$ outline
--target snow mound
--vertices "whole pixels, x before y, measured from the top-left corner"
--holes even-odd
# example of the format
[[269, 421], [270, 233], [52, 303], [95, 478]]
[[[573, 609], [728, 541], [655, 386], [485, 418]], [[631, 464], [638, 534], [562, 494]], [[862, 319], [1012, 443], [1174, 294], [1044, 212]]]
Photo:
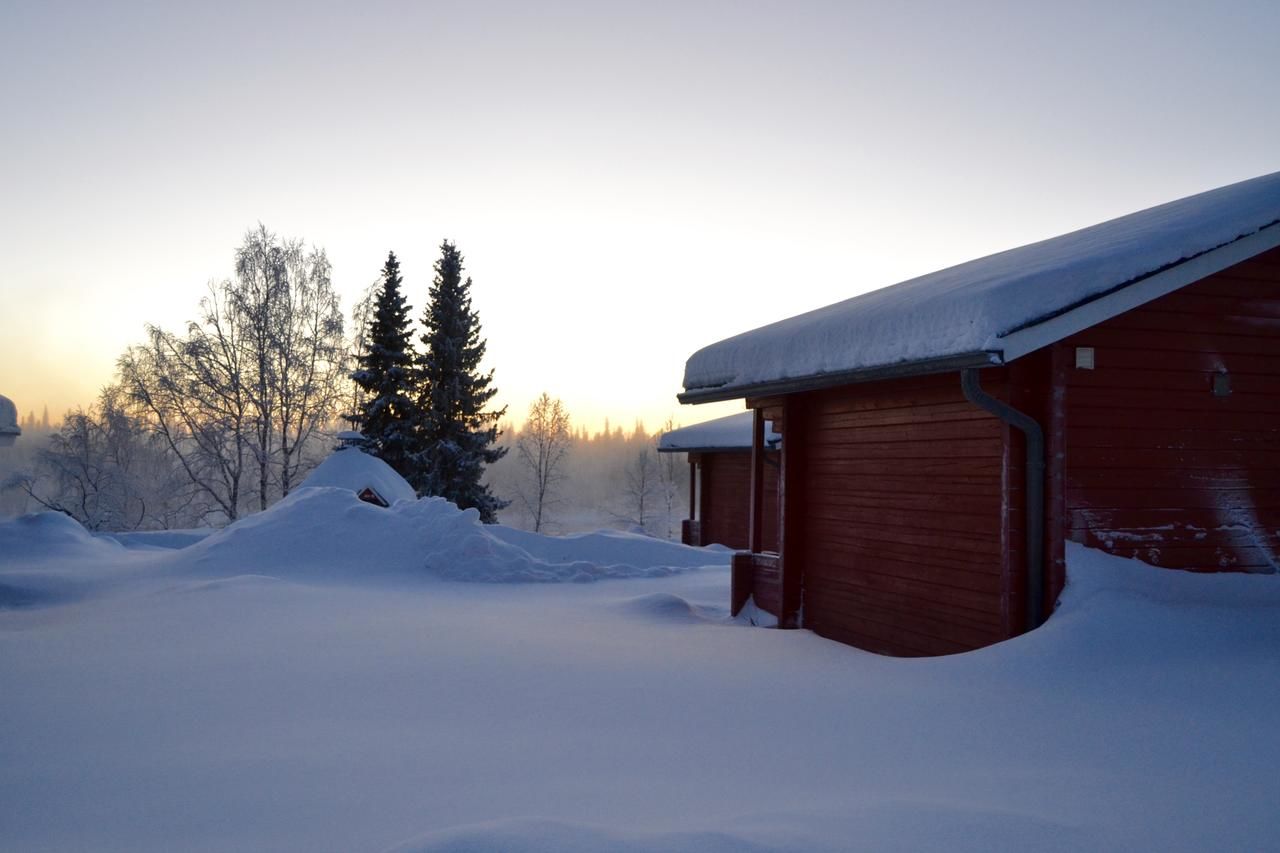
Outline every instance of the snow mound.
[[382, 460], [358, 449], [344, 448], [333, 453], [304, 479], [300, 487], [330, 487], [347, 489], [356, 493], [370, 487], [389, 504], [394, 504], [398, 501], [414, 501], [417, 497], [413, 489], [404, 478]]
[[116, 555], [124, 550], [115, 540], [97, 538], [74, 519], [62, 513], [46, 511], [21, 516], [0, 522], [0, 566], [66, 558], [89, 558]]
[[194, 558], [193, 566], [216, 574], [253, 574], [340, 579], [421, 572], [423, 556], [447, 524], [441, 517], [458, 511], [444, 500], [400, 501], [386, 509], [359, 500], [351, 489], [338, 487], [302, 487], [262, 512], [243, 518], [181, 552]]
[[259, 587], [265, 584], [273, 584], [278, 583], [279, 579], [273, 576], [257, 574], [245, 574], [230, 577], [204, 581], [192, 582], [165, 592], [192, 593], [204, 593], [238, 589], [246, 587]]
[[98, 534], [98, 538], [112, 540], [131, 550], [170, 550], [184, 548], [203, 540], [214, 532], [214, 528], [201, 528], [197, 529], [117, 532], [107, 534]]
[[728, 564], [731, 552], [719, 549], [697, 548], [636, 533], [608, 530], [562, 536], [545, 535], [496, 525], [487, 528], [490, 535], [523, 550], [541, 560], [555, 563], [577, 561], [587, 561], [604, 564], [627, 564], [635, 566], [648, 566], [659, 565], [690, 568], [712, 565]]
[[976, 804], [949, 804], [915, 801], [892, 801], [855, 806], [841, 811], [752, 815], [733, 822], [728, 828], [661, 832], [628, 831], [546, 819], [513, 819], [447, 829], [424, 835], [389, 849], [386, 853], [479, 853], [485, 851], [520, 853], [767, 853], [844, 853], [851, 850], [885, 853], [915, 853], [919, 851], [977, 851], [1029, 849], [1027, 839], [1035, 839], [1031, 847], [1037, 851], [1121, 850], [1079, 827], [1031, 814], [996, 810]]
[[15, 610], [55, 606], [79, 599], [82, 594], [81, 586], [53, 574], [42, 572], [29, 572], [27, 573], [6, 573], [0, 580], [0, 610]]
[[1069, 541], [1067, 547], [1068, 581], [1058, 613], [1070, 613], [1084, 608], [1085, 602], [1094, 597], [1138, 598], [1149, 602], [1184, 607], [1280, 608], [1280, 575], [1231, 572], [1193, 572], [1154, 567], [1142, 561], [1116, 556]]
[[[628, 550], [624, 548], [612, 553], [599, 550], [601, 534], [559, 538], [521, 532], [481, 524], [477, 510], [465, 510], [448, 520], [448, 533], [437, 541], [437, 548], [427, 555], [426, 567], [444, 579], [496, 583], [591, 582], [602, 579], [651, 578], [667, 576], [716, 561], [703, 559], [695, 562], [691, 556], [670, 550], [671, 543], [623, 534], [618, 537], [647, 540], [650, 544]], [[603, 562], [611, 556], [623, 562]], [[677, 560], [663, 559], [677, 553]], [[508, 539], [519, 541], [524, 547], [513, 544]]]
[[582, 825], [549, 820], [523, 819], [502, 821], [435, 832], [390, 849], [386, 853], [480, 853], [484, 851], [502, 851], [506, 853], [598, 853], [603, 850], [618, 853], [742, 853], [778, 850], [774, 847], [750, 843], [744, 838], [724, 833], [698, 832], [668, 833], [627, 833]]
[[711, 617], [701, 608], [696, 606], [679, 596], [669, 593], [652, 593], [625, 600], [617, 605], [617, 611], [628, 616], [659, 622], [676, 622], [699, 623], [711, 621]]
[[543, 582], [588, 582], [608, 578], [662, 577], [701, 566], [723, 564], [725, 555], [629, 534], [591, 534], [581, 537], [548, 537], [482, 524], [476, 509], [462, 510], [442, 498], [402, 500], [385, 509], [360, 501], [349, 488], [303, 487], [265, 511], [239, 521], [180, 552], [200, 571], [221, 575], [257, 574], [315, 579], [359, 579], [382, 576], [419, 577], [428, 573], [442, 579], [494, 583]]
[[777, 627], [777, 616], [759, 607], [754, 603], [754, 596], [749, 596], [734, 621], [740, 624], [761, 627]]
[[[979, 672], [994, 666], [1006, 675], [1051, 690], [1069, 682], [1079, 686], [1104, 684], [1110, 678], [1122, 683], [1136, 672], [1158, 673], [1171, 683], [1185, 676], [1190, 687], [1178, 701], [1204, 708], [1211, 700], [1198, 696], [1210, 679], [1252, 678], [1253, 668], [1274, 666], [1280, 659], [1280, 576], [1239, 573], [1199, 573], [1158, 567], [1067, 542], [1067, 583], [1054, 612], [1042, 627], [1007, 642], [943, 660], [960, 672], [971, 665]], [[1280, 682], [1257, 685], [1254, 696], [1274, 706], [1280, 702]]]

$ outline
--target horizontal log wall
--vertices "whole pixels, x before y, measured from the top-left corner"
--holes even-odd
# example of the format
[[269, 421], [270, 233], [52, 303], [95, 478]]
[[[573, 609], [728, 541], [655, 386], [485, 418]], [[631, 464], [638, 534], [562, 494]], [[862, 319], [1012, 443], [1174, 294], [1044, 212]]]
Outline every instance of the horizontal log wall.
[[731, 559], [731, 614], [736, 617], [749, 597], [756, 607], [775, 616], [779, 616], [781, 600], [781, 561], [778, 555], [741, 551], [734, 554]]
[[[736, 549], [747, 549], [750, 502], [750, 451], [727, 451], [723, 452], [703, 452], [697, 459], [702, 466], [701, 545], [717, 543]], [[777, 485], [778, 479], [778, 453], [772, 452], [766, 455], [764, 488], [765, 492], [764, 541], [766, 550], [776, 550], [778, 521]]]
[[[965, 651], [1005, 639], [1009, 634], [1005, 604], [1008, 595], [1003, 545], [1010, 519], [1004, 501], [1005, 443], [1003, 423], [963, 399], [958, 374], [850, 386], [807, 395], [805, 428], [804, 623], [818, 634], [876, 652], [897, 655], [929, 655]], [[983, 376], [993, 394], [1003, 390]]]
[[[1071, 337], [1062, 343], [1068, 355], [1066, 406], [1065, 479], [1066, 525], [1070, 539], [1162, 566], [1202, 570], [1272, 571], [1280, 554], [1280, 326], [1280, 250], [1274, 250]], [[1095, 370], [1074, 368], [1075, 348], [1094, 347]], [[1217, 397], [1212, 391], [1215, 378], [1225, 371], [1231, 394]]]

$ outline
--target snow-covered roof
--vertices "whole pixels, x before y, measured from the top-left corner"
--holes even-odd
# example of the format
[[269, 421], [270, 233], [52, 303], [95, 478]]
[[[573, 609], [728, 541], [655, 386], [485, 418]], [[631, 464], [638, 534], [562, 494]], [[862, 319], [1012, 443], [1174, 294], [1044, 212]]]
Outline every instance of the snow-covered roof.
[[390, 505], [402, 500], [416, 501], [416, 494], [407, 481], [382, 460], [355, 448], [346, 448], [334, 452], [308, 475], [299, 487], [333, 487], [349, 489], [357, 494], [370, 487]]
[[875, 291], [723, 340], [693, 353], [686, 365], [682, 402], [703, 402], [960, 367], [1006, 362], [1280, 245], [1280, 176], [1277, 172], [1178, 200], [1057, 237], [968, 262]]
[[[659, 452], [697, 452], [751, 449], [754, 411], [745, 411], [739, 413], [670, 431], [661, 436], [658, 446]], [[776, 445], [782, 437], [773, 431], [771, 421], [765, 421], [765, 445]]]
[[18, 425], [16, 405], [8, 398], [0, 394], [0, 446], [12, 445], [17, 436], [21, 435], [21, 430]]

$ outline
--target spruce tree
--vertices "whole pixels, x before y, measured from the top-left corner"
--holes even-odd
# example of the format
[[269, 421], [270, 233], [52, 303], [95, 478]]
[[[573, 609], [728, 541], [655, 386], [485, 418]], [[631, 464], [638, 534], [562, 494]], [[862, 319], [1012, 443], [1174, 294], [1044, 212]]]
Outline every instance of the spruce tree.
[[434, 264], [435, 275], [422, 321], [424, 331], [416, 372], [418, 417], [414, 473], [408, 478], [420, 496], [443, 496], [461, 508], [477, 508], [484, 523], [496, 522], [496, 512], [509, 503], [494, 496], [481, 481], [485, 464], [495, 463], [507, 450], [496, 445], [499, 421], [506, 409], [485, 410], [497, 390], [492, 386], [493, 372], [480, 373], [479, 367], [486, 350], [477, 313], [472, 310], [470, 294], [471, 278], [462, 279], [463, 258], [456, 247], [446, 239], [441, 246], [441, 258]]
[[377, 296], [365, 351], [358, 356], [358, 368], [351, 377], [366, 394], [355, 417], [365, 437], [364, 449], [385, 462], [403, 476], [411, 475], [413, 467], [415, 415], [414, 368], [408, 304], [400, 289], [402, 280], [397, 259], [391, 251], [382, 270], [382, 284]]

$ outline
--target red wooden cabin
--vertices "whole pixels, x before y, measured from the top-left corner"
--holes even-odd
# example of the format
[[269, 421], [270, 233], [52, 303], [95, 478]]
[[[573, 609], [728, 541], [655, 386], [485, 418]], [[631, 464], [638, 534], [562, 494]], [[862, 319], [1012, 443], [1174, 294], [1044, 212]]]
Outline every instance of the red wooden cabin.
[[1274, 572], [1280, 561], [1280, 197], [1280, 172], [1194, 196], [867, 294], [714, 344], [689, 358], [682, 402], [745, 398], [759, 425], [768, 418], [782, 436], [779, 556], [763, 554], [764, 446], [755, 442], [750, 552], [734, 556], [734, 610], [751, 594], [779, 617], [780, 627], [807, 627], [821, 635], [889, 655], [927, 655], [966, 651], [1011, 637], [1038, 625], [1051, 611], [1065, 580], [1064, 549], [1069, 540], [1177, 570]]
[[[753, 416], [750, 411], [666, 432], [659, 440], [658, 451], [665, 453], [687, 453], [690, 467], [690, 517], [682, 522], [682, 543], [695, 546], [720, 544], [737, 549], [747, 549], [750, 545], [748, 533], [752, 491], [750, 484]], [[778, 524], [777, 495], [780, 436], [767, 429], [763, 439], [763, 503], [764, 525], [758, 550], [776, 553]]]

